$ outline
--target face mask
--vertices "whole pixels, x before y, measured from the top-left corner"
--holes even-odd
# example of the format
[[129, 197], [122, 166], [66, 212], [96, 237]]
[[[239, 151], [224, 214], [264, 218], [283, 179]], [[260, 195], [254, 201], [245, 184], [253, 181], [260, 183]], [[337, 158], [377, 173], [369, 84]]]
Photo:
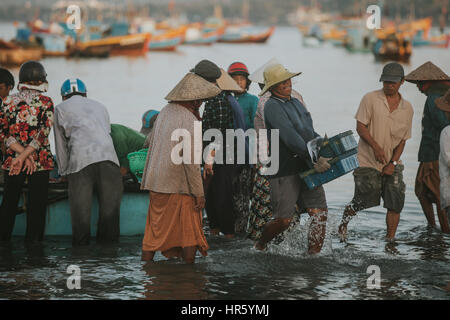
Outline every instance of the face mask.
[[17, 88], [18, 88], [19, 92], [22, 89], [29, 89], [38, 91], [43, 92], [47, 92], [48, 90], [48, 84], [49, 83], [45, 82], [38, 86], [37, 86], [29, 84], [21, 83], [19, 83]]

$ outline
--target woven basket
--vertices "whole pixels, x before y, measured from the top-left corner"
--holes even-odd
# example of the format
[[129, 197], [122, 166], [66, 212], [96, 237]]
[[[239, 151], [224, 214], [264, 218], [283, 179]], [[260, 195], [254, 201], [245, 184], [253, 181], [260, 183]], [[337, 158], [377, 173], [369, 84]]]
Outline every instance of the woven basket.
[[140, 178], [141, 180], [144, 169], [147, 155], [148, 149], [141, 149], [140, 151], [134, 152], [128, 154], [127, 157], [129, 161], [130, 172], [135, 175], [139, 180]]

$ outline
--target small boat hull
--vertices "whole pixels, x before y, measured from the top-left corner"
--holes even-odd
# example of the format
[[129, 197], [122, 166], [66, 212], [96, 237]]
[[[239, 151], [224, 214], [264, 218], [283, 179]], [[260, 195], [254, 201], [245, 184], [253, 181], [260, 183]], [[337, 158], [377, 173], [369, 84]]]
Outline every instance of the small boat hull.
[[14, 44], [10, 43], [0, 40], [0, 65], [7, 67], [16, 67], [21, 65], [25, 62], [31, 60], [41, 60], [43, 52], [41, 48], [25, 48], [19, 47]]
[[149, 50], [152, 51], [174, 51], [176, 50], [178, 45], [180, 45], [183, 41], [183, 37], [177, 37], [175, 38], [168, 39], [154, 40], [152, 39], [149, 44]]
[[110, 49], [110, 54], [114, 56], [117, 55], [128, 55], [133, 56], [144, 55], [147, 53], [150, 40], [151, 36], [149, 33], [144, 33], [140, 34], [136, 34], [123, 36], [108, 37], [96, 40], [92, 40], [80, 43], [76, 45], [75, 50], [84, 51], [88, 49], [93, 50], [93, 48], [98, 48], [98, 50], [106, 49], [106, 48]]
[[192, 32], [193, 30], [187, 30], [185, 38], [183, 44], [190, 45], [207, 46], [219, 41], [224, 32], [225, 28], [221, 27], [223, 28], [197, 30], [196, 32]]
[[[126, 236], [143, 235], [145, 230], [149, 201], [149, 197], [148, 193], [124, 193], [121, 204], [120, 221], [120, 236]], [[72, 230], [69, 201], [67, 199], [62, 201], [49, 205], [47, 209], [47, 213], [45, 235], [50, 236], [72, 236]], [[26, 229], [26, 213], [16, 215], [15, 225], [13, 231], [13, 235], [20, 236], [24, 236]], [[97, 231], [98, 213], [98, 202], [94, 196], [91, 217], [91, 233], [94, 237]]]
[[105, 46], [103, 47], [87, 47], [83, 49], [76, 48], [70, 51], [69, 55], [70, 57], [89, 58], [106, 58], [110, 56], [111, 51], [111, 47]]
[[237, 33], [238, 34], [227, 34], [225, 33], [218, 41], [218, 42], [225, 43], [264, 43], [270, 38], [273, 33], [276, 27], [272, 27], [267, 30], [263, 32], [255, 34], [251, 33], [252, 34], [244, 34], [246, 33], [241, 34]]
[[412, 43], [414, 47], [428, 46], [442, 48], [448, 48], [450, 43], [450, 35], [446, 35], [445, 37], [440, 37], [433, 39], [429, 39], [417, 38], [413, 39]]

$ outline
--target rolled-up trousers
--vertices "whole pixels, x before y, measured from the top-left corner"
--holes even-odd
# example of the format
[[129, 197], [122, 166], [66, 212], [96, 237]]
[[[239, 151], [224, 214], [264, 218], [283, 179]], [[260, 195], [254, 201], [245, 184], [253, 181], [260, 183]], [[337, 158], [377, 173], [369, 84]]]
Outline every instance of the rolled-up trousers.
[[14, 227], [16, 215], [18, 211], [18, 205], [25, 181], [28, 177], [28, 191], [25, 199], [26, 203], [26, 210], [27, 220], [25, 240], [28, 242], [39, 242], [43, 240], [45, 229], [45, 223], [48, 194], [49, 171], [39, 171], [35, 172], [31, 175], [27, 175], [23, 173], [9, 177], [9, 171], [5, 171], [4, 175], [5, 181], [2, 203], [0, 209], [0, 241], [9, 241]]
[[91, 233], [90, 227], [91, 223], [91, 218], [92, 202], [94, 191], [97, 193], [99, 206], [99, 215], [96, 238], [98, 242], [105, 243], [118, 241], [120, 234], [120, 206], [123, 190], [123, 183], [119, 167], [114, 163], [110, 161], [104, 161], [92, 164], [75, 173], [68, 175], [68, 189], [72, 227], [72, 241], [73, 245], [85, 245], [89, 244]]

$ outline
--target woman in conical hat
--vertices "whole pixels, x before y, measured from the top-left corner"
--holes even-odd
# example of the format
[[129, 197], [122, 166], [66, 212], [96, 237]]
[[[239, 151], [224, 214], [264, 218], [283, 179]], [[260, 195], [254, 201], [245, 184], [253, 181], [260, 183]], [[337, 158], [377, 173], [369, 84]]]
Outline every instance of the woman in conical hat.
[[[188, 73], [165, 98], [170, 102], [161, 111], [151, 133], [150, 140], [152, 147], [147, 156], [141, 188], [150, 191], [150, 202], [145, 233], [143, 241], [142, 260], [152, 260], [156, 251], [161, 251], [166, 258], [181, 257], [188, 263], [194, 263], [197, 249], [203, 255], [207, 255], [208, 245], [203, 232], [202, 219], [202, 212], [205, 202], [200, 168], [201, 162], [201, 149], [202, 143], [200, 115], [198, 110], [204, 100], [217, 95], [221, 90], [215, 85], [192, 73]], [[171, 141], [174, 135], [181, 136], [181, 141]], [[193, 129], [199, 125], [200, 135]], [[197, 156], [200, 149], [200, 157]]]
[[[259, 162], [256, 166], [256, 171], [251, 198], [251, 202], [247, 232], [250, 239], [257, 241], [261, 238], [265, 224], [269, 222], [273, 219], [273, 213], [270, 194], [270, 186], [268, 178], [260, 173], [260, 169], [264, 166]], [[257, 131], [259, 144], [263, 141], [268, 141], [267, 134], [265, 131], [259, 131], [266, 129], [264, 121], [264, 108], [265, 104], [272, 95], [270, 91], [266, 91], [259, 99], [254, 120], [254, 127]], [[276, 58], [273, 58], [249, 75], [250, 80], [257, 83], [262, 90], [264, 87], [264, 71], [270, 66], [280, 64]], [[293, 228], [300, 220], [300, 211], [297, 206], [296, 212], [290, 224], [289, 228], [286, 232]], [[269, 147], [265, 145], [262, 147], [258, 148], [258, 161], [263, 160], [268, 153], [262, 149]], [[302, 97], [296, 90], [292, 89], [292, 97], [297, 99], [306, 107]], [[272, 242], [279, 243], [284, 239], [283, 233], [276, 236]]]
[[433, 207], [433, 203], [436, 203], [437, 213], [441, 229], [445, 233], [450, 233], [448, 220], [440, 202], [439, 151], [439, 140], [441, 132], [444, 128], [450, 124], [450, 120], [446, 117], [445, 112], [436, 107], [436, 99], [443, 96], [450, 87], [450, 77], [438, 67], [431, 62], [427, 62], [422, 65], [405, 76], [405, 80], [416, 84], [419, 90], [427, 96], [422, 119], [422, 136], [418, 154], [419, 166], [416, 178], [415, 192], [420, 202], [428, 223], [431, 226], [435, 226], [435, 216]]
[[309, 254], [316, 254], [321, 251], [326, 234], [327, 208], [326, 196], [322, 185], [309, 191], [300, 180], [299, 173], [308, 170], [313, 166], [317, 173], [324, 172], [330, 168], [329, 159], [320, 157], [314, 164], [307, 151], [307, 143], [319, 137], [313, 126], [312, 117], [299, 100], [292, 97], [292, 86], [291, 79], [301, 72], [292, 73], [279, 63], [266, 68], [264, 72], [265, 85], [260, 95], [270, 90], [272, 95], [266, 103], [264, 114], [266, 129], [279, 131], [278, 145], [279, 149], [277, 161], [271, 163], [280, 165], [269, 172], [269, 167], [266, 173], [270, 181], [272, 210], [274, 219], [266, 224], [260, 238], [255, 245], [256, 249], [263, 250], [270, 241], [289, 228], [294, 216], [294, 209], [297, 204], [301, 203], [305, 211], [313, 218], [309, 228], [308, 238]]

